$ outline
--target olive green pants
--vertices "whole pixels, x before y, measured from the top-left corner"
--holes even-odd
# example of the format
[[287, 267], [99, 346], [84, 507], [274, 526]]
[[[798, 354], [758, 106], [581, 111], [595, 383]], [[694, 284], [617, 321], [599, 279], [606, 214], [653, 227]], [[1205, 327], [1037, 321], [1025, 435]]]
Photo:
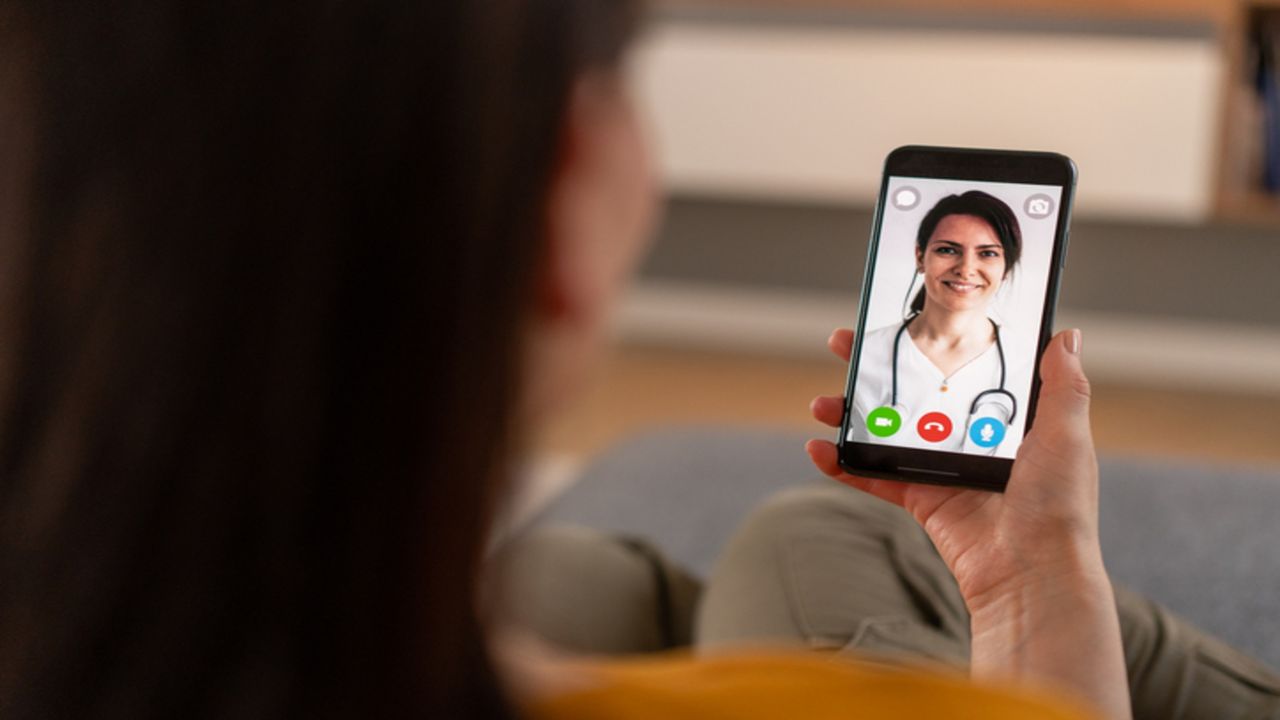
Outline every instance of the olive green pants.
[[[783, 492], [758, 509], [730, 541], [705, 586], [643, 542], [570, 527], [537, 530], [502, 553], [510, 608], [517, 618], [552, 641], [578, 651], [600, 653], [646, 652], [692, 644], [699, 650], [746, 644], [789, 645], [903, 662], [933, 661], [963, 667], [969, 659], [969, 618], [953, 578], [918, 525], [901, 509], [840, 485], [824, 484]], [[1179, 719], [1280, 718], [1280, 676], [1259, 662], [1196, 629], [1186, 621], [1133, 592], [1115, 588], [1135, 718]]]

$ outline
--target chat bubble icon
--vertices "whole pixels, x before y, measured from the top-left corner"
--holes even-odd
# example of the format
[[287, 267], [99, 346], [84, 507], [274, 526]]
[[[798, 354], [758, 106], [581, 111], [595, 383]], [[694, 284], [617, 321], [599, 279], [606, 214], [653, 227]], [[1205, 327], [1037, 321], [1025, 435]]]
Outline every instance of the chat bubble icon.
[[919, 191], [913, 187], [907, 186], [903, 186], [894, 190], [891, 195], [891, 200], [894, 207], [900, 210], [910, 210], [914, 208], [919, 204], [921, 197]]

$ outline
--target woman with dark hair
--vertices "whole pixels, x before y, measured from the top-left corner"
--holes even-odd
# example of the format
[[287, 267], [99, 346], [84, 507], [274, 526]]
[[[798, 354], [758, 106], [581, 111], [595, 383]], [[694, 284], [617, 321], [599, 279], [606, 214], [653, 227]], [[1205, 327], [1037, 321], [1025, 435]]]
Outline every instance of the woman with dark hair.
[[0, 717], [27, 718], [510, 716], [477, 616], [476, 585], [489, 522], [530, 418], [546, 411], [587, 356], [611, 293], [647, 236], [651, 203], [642, 144], [620, 69], [642, 9], [632, 0], [494, 0], [483, 2], [163, 2], [136, 0], [73, 7], [17, 0], [0, 6], [0, 373]]
[[[850, 439], [861, 442], [889, 442], [901, 446], [993, 454], [1009, 435], [1017, 434], [1018, 401], [1008, 387], [1021, 387], [1023, 383], [1009, 383], [1009, 375], [1030, 379], [1031, 368], [1008, 368], [1008, 359], [1022, 357], [1021, 353], [1006, 354], [1001, 325], [989, 316], [993, 300], [1019, 264], [1022, 251], [1022, 234], [1016, 215], [1004, 201], [978, 189], [944, 197], [922, 217], [915, 240], [916, 276], [923, 281], [904, 321], [869, 332], [864, 340], [853, 407], [859, 420], [850, 424]], [[986, 436], [970, 435], [967, 421], [980, 413], [988, 430]], [[874, 422], [885, 416], [893, 429], [903, 429], [890, 435], [879, 432]], [[1019, 438], [1013, 436], [1005, 447], [1017, 447]]]
[[[565, 398], [603, 336], [605, 311], [641, 250], [652, 220], [652, 186], [623, 60], [640, 11], [631, 0], [494, 0], [490, 2], [121, 2], [86, 7], [15, 1], [0, 8], [0, 609], [0, 716], [7, 718], [509, 717], [888, 716], [1076, 717], [1024, 691], [972, 686], [967, 680], [777, 654], [631, 664], [567, 663], [494, 632], [478, 598], [482, 549], [523, 436]], [[1050, 688], [1118, 718], [1128, 711], [1115, 610], [1097, 547], [1094, 466], [1077, 335], [1062, 335], [1046, 354], [1040, 420], [1006, 498], [975, 515], [917, 502], [889, 484], [861, 487], [907, 506], [930, 527], [974, 610], [974, 676]]]
[[[917, 275], [925, 275], [925, 260], [960, 257], [963, 244], [956, 241], [939, 239], [939, 226], [945, 224], [940, 236], [970, 237], [972, 231], [993, 235], [1001, 247], [985, 246], [979, 257], [998, 260], [999, 280], [991, 287], [965, 288], [942, 275], [960, 272], [954, 264], [935, 269], [932, 277], [926, 276], [926, 282], [910, 304], [911, 316], [917, 316], [924, 312], [927, 298], [932, 298], [935, 305], [948, 306], [948, 300], [964, 298], [989, 302], [1000, 286], [1016, 269], [1021, 258], [1022, 244], [1021, 229], [1016, 216], [1006, 203], [988, 193], [972, 189], [963, 194], [945, 196], [922, 219], [915, 238]], [[987, 228], [980, 228], [965, 222], [965, 218], [979, 219]]]

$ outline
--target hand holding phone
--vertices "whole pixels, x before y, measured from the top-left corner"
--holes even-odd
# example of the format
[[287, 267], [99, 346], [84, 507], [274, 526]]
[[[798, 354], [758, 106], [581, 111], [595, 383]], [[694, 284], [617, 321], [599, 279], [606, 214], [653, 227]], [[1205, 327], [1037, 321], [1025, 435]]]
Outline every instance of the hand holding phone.
[[[841, 468], [837, 446], [828, 440], [811, 440], [806, 448], [816, 467], [836, 480], [903, 507], [923, 527], [957, 581], [971, 616], [973, 676], [1055, 685], [1093, 703], [1109, 717], [1125, 717], [1129, 707], [1128, 688], [1114, 599], [1102, 560], [1098, 536], [1098, 470], [1089, 421], [1090, 391], [1081, 363], [1082, 338], [1076, 330], [1056, 334], [1045, 348], [1040, 366], [1041, 390], [1037, 422], [1020, 447], [1005, 493], [856, 476]], [[837, 428], [843, 421], [844, 397], [816, 397], [811, 406], [815, 419]], [[848, 361], [855, 345], [853, 331], [845, 329], [835, 331], [828, 343], [837, 356]]]
[[[1075, 330], [1049, 337], [1066, 247], [1075, 171], [1070, 159], [1054, 154], [911, 147], [896, 149], [887, 160], [864, 283], [858, 331], [838, 330], [828, 343], [851, 367], [844, 397], [819, 397], [810, 405], [817, 420], [841, 429], [838, 443], [814, 439], [806, 447], [816, 467], [833, 478], [905, 508], [924, 529], [957, 580], [971, 616], [973, 676], [1055, 685], [1092, 703], [1108, 717], [1128, 717], [1129, 697], [1118, 619], [1098, 540], [1098, 474], [1088, 417], [1089, 389], [1080, 361], [1081, 335]], [[1023, 279], [1019, 292], [1009, 291], [1014, 276]]]
[[[1081, 363], [1081, 335], [1077, 329], [1061, 332], [1051, 340], [1041, 364], [1042, 385], [1039, 420], [1024, 442], [1005, 493], [992, 493], [982, 489], [916, 483], [849, 474], [839, 463], [837, 446], [828, 440], [812, 440], [805, 446], [816, 467], [832, 478], [903, 507], [924, 527], [960, 584], [962, 594], [976, 596], [1032, 568], [1018, 564], [1028, 560], [1041, 561], [1043, 556], [1061, 557], [1069, 551], [1082, 548], [1092, 554], [1097, 548], [1097, 494], [1098, 470], [1089, 421], [1090, 388]], [[828, 426], [840, 427], [844, 398], [832, 396], [816, 397], [811, 406], [814, 417]], [[828, 345], [836, 355], [847, 362], [854, 346], [854, 333], [846, 328], [834, 331]], [[1010, 545], [1018, 550], [1010, 557]]]

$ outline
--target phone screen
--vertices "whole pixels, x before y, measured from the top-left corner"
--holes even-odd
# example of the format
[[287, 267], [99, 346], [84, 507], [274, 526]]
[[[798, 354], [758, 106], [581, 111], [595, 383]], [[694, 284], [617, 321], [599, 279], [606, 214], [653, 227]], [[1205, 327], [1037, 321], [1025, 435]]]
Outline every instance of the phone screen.
[[1064, 186], [1054, 185], [888, 175], [885, 184], [869, 269], [844, 438], [846, 442], [1013, 459], [1026, 431], [1039, 347], [1055, 288], [1053, 272]]

